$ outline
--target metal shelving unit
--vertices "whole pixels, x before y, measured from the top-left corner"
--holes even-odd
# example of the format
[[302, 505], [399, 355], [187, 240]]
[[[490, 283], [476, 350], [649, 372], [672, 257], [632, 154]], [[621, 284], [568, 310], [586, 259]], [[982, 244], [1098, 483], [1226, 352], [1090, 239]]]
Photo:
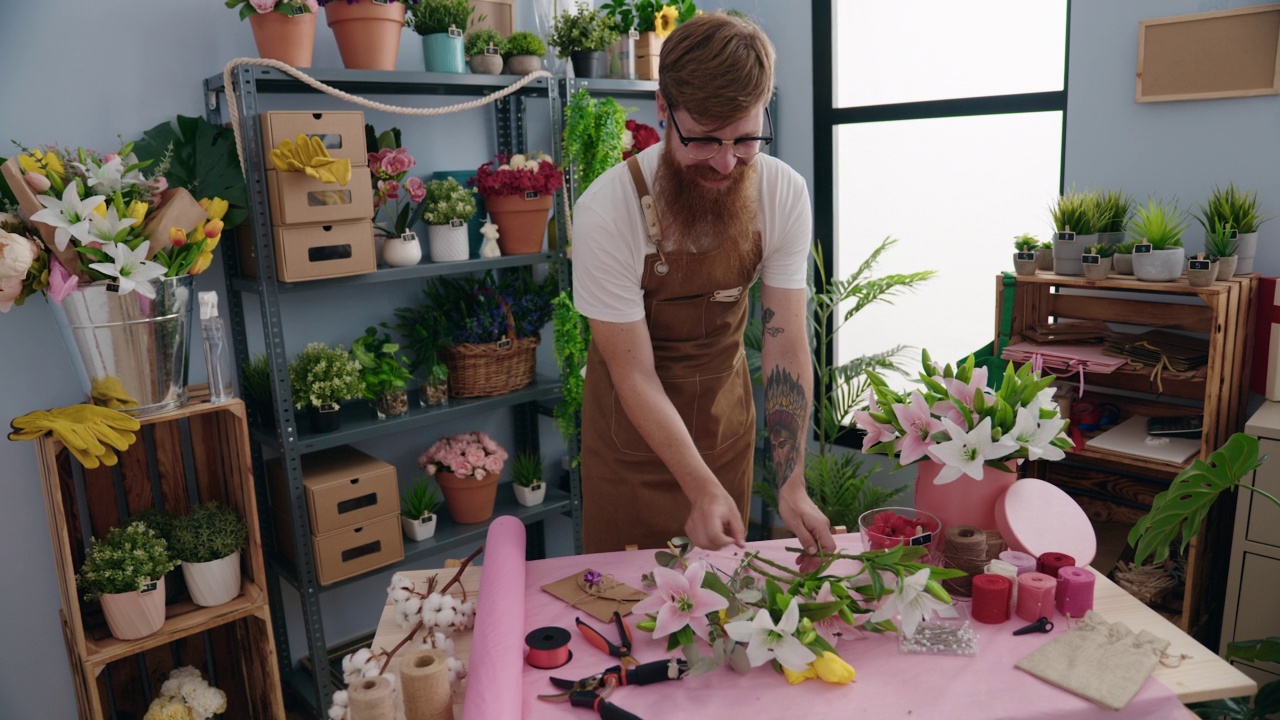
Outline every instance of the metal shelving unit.
[[[234, 92], [239, 110], [238, 124], [244, 148], [250, 212], [247, 230], [252, 233], [258, 256], [257, 278], [240, 277], [235, 242], [224, 243], [229, 317], [239, 364], [249, 361], [244, 295], [256, 295], [270, 371], [274, 428], [252, 427], [254, 468], [258, 479], [265, 479], [264, 447], [277, 452], [287, 477], [296, 564], [284, 559], [274, 546], [274, 533], [267, 525], [271, 513], [262, 513], [263, 537], [267, 539], [267, 583], [281, 675], [322, 720], [335, 688], [327, 669], [327, 648], [319, 597], [325, 592], [365, 579], [367, 575], [320, 587], [317, 577], [301, 470], [301, 456], [308, 452], [410, 430], [483, 412], [505, 409], [512, 413], [518, 452], [538, 446], [538, 416], [559, 394], [558, 379], [540, 376], [527, 388], [498, 397], [452, 400], [442, 408], [414, 408], [405, 417], [378, 422], [358, 408], [344, 408], [341, 431], [314, 435], [300, 427], [290, 400], [281, 298], [290, 294], [342, 290], [349, 287], [540, 264], [550, 265], [565, 284], [570, 278], [564, 250], [531, 255], [387, 269], [360, 276], [291, 284], [279, 282], [273, 246], [259, 118], [260, 95], [314, 93], [319, 91], [275, 69], [244, 65], [233, 70], [232, 87], [225, 87], [221, 74], [204, 80], [207, 119], [222, 124], [222, 96]], [[517, 77], [415, 72], [360, 71], [316, 68], [306, 74], [330, 86], [358, 95], [440, 96], [484, 96], [516, 82]], [[531, 98], [548, 98], [555, 132], [559, 135], [561, 98], [558, 84], [541, 79], [492, 104], [499, 153], [522, 152], [527, 148], [526, 101]], [[525, 509], [503, 495], [494, 515], [514, 515], [530, 526], [529, 557], [545, 555], [543, 519], [568, 513], [574, 520], [575, 547], [581, 548], [579, 488], [575, 472], [569, 494], [550, 487], [544, 504]], [[489, 523], [460, 526], [441, 516], [434, 538], [419, 543], [406, 542], [403, 565], [482, 541]], [[295, 667], [290, 651], [280, 582], [282, 578], [299, 592], [311, 667]], [[258, 505], [267, 507], [266, 482], [257, 482]]]

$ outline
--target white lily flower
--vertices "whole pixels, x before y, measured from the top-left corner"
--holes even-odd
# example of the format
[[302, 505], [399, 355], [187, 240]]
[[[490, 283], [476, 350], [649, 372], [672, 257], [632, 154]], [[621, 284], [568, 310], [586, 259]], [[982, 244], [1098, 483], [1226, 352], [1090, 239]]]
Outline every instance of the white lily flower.
[[1039, 402], [1034, 400], [1029, 407], [1019, 408], [1014, 426], [1007, 436], [1018, 445], [1027, 449], [1029, 460], [1045, 459], [1051, 461], [1062, 460], [1065, 456], [1065, 451], [1051, 444], [1067, 422], [1060, 418], [1045, 420], [1040, 419]]
[[933, 610], [945, 608], [949, 605], [941, 601], [929, 594], [926, 589], [930, 573], [929, 568], [923, 568], [909, 576], [904, 578], [895, 592], [886, 598], [880, 608], [871, 614], [867, 622], [874, 623], [900, 616], [899, 622], [902, 632], [908, 637], [912, 637], [920, 622], [926, 619]]
[[108, 206], [106, 218], [93, 213], [89, 217], [89, 235], [94, 239], [106, 243], [114, 243], [121, 231], [137, 223], [136, 218], [128, 217], [121, 219], [114, 207]]
[[111, 194], [124, 188], [123, 173], [124, 167], [123, 160], [118, 156], [100, 165], [75, 163], [70, 163], [84, 173], [86, 185], [93, 191], [105, 194]]
[[747, 656], [752, 667], [758, 667], [775, 658], [784, 667], [794, 672], [804, 672], [816, 656], [794, 636], [799, 620], [798, 602], [792, 597], [780, 620], [775, 626], [768, 610], [758, 610], [753, 620], [729, 622], [725, 626], [726, 631], [733, 640], [748, 643]]
[[166, 269], [159, 264], [145, 260], [151, 242], [143, 241], [136, 250], [132, 250], [124, 243], [105, 244], [101, 250], [113, 258], [114, 263], [91, 263], [90, 268], [104, 274], [117, 278], [121, 295], [134, 291], [145, 297], [154, 298], [155, 292], [149, 281], [165, 276]]
[[30, 219], [37, 222], [41, 222], [55, 228], [55, 245], [59, 252], [65, 250], [70, 238], [74, 237], [83, 244], [92, 241], [89, 231], [90, 216], [94, 215], [94, 209], [104, 201], [104, 195], [94, 195], [81, 200], [78, 195], [78, 184], [69, 181], [61, 199], [46, 195], [40, 195], [36, 198], [46, 208], [33, 214]]
[[946, 484], [955, 480], [964, 474], [976, 480], [982, 480], [984, 464], [987, 460], [999, 459], [1017, 450], [1017, 444], [1007, 435], [996, 441], [992, 440], [991, 418], [984, 418], [972, 431], [966, 432], [948, 418], [940, 419], [950, 440], [930, 446], [927, 451], [933, 459], [944, 465], [934, 484]]

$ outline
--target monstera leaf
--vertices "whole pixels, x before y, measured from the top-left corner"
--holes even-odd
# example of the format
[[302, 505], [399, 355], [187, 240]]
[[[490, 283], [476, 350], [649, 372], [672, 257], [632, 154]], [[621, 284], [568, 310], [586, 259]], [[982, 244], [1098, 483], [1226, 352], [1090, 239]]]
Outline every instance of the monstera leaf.
[[1128, 543], [1135, 548], [1135, 563], [1140, 565], [1151, 556], [1158, 563], [1167, 559], [1170, 545], [1181, 536], [1181, 546], [1184, 551], [1191, 538], [1198, 533], [1211, 506], [1222, 492], [1236, 488], [1242, 479], [1266, 462], [1266, 457], [1259, 458], [1259, 443], [1257, 439], [1242, 433], [1236, 433], [1220, 448], [1211, 454], [1208, 462], [1197, 459], [1173, 480], [1169, 489], [1155, 496], [1150, 513], [1140, 519], [1129, 533]]
[[157, 165], [167, 152], [172, 152], [170, 166], [165, 176], [170, 186], [185, 188], [196, 199], [219, 197], [229, 202], [229, 208], [223, 220], [227, 228], [236, 228], [247, 216], [247, 192], [244, 177], [239, 164], [233, 130], [215, 125], [199, 117], [178, 116], [175, 121], [164, 122], [145, 132], [135, 145], [135, 152], [140, 160], [153, 160]]

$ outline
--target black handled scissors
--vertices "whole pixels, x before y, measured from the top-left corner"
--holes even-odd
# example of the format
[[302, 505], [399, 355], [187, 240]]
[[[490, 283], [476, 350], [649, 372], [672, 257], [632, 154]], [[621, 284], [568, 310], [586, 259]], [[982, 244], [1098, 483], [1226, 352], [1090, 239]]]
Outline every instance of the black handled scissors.
[[575, 618], [576, 625], [585, 638], [591, 645], [613, 657], [618, 658], [624, 666], [630, 665], [639, 666], [639, 662], [632, 654], [633, 640], [631, 631], [619, 612], [615, 611], [611, 617], [617, 631], [619, 642], [615, 644], [594, 627], [579, 618]]
[[563, 692], [537, 696], [543, 700], [557, 702], [569, 701], [574, 707], [585, 707], [595, 710], [603, 720], [641, 720], [637, 716], [606, 700], [616, 687], [628, 685], [644, 685], [665, 681], [682, 679], [689, 671], [688, 662], [682, 659], [669, 659], [641, 664], [633, 668], [615, 665], [597, 674], [578, 680], [571, 680], [553, 677], [549, 680]]

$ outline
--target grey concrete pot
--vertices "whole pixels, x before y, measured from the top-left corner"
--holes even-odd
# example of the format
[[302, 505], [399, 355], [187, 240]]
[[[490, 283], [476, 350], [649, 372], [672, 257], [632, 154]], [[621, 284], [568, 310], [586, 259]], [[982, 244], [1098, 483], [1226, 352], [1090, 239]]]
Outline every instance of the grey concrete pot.
[[1186, 265], [1185, 249], [1180, 247], [1161, 250], [1155, 250], [1150, 253], [1133, 255], [1133, 265], [1134, 275], [1140, 280], [1154, 282], [1168, 282], [1178, 279], [1181, 275]]
[[1130, 252], [1122, 254], [1118, 253], [1112, 256], [1112, 268], [1116, 274], [1123, 275], [1133, 275], [1133, 256]]

